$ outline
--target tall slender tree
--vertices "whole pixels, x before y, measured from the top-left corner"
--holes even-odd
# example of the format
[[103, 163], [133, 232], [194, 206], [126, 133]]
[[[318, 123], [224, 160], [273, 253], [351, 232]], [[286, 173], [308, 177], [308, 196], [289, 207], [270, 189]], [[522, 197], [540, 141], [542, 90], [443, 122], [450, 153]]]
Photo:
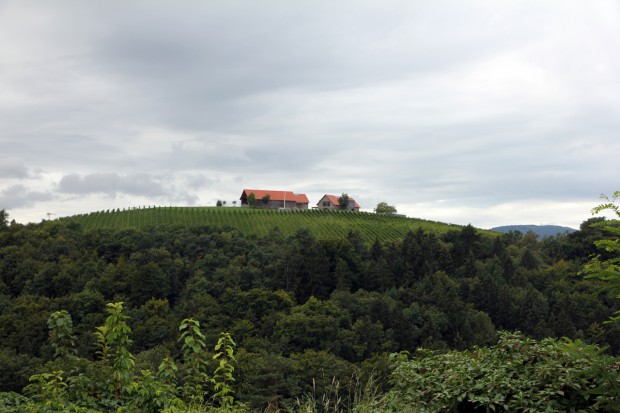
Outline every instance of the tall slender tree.
[[4, 228], [8, 226], [8, 218], [9, 214], [4, 210], [6, 209], [2, 209], [1, 211], [0, 209], [0, 229]]

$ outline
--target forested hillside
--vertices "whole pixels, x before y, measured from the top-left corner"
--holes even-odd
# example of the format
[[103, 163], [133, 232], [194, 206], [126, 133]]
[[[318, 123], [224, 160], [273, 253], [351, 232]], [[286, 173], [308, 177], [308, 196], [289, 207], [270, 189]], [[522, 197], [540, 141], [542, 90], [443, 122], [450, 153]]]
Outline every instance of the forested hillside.
[[568, 227], [552, 225], [509, 225], [505, 226], [501, 226], [492, 228], [489, 230], [505, 233], [513, 231], [519, 231], [523, 233], [532, 232], [540, 238], [575, 232], [575, 229]]
[[[177, 381], [191, 377], [191, 363], [183, 355], [183, 342], [179, 342], [181, 321], [189, 318], [199, 322], [206, 348], [212, 349], [227, 331], [236, 342], [235, 397], [255, 410], [282, 405], [309, 392], [319, 398], [335, 376], [344, 389], [357, 378], [373, 377], [379, 391], [388, 390], [388, 354], [418, 349], [459, 350], [498, 343], [498, 330], [518, 330], [530, 338], [567, 337], [608, 347], [610, 355], [620, 352], [620, 327], [603, 323], [618, 308], [613, 296], [602, 290], [602, 281], [586, 279], [579, 273], [594, 250], [593, 242], [604, 237], [600, 229], [584, 223], [579, 231], [542, 240], [516, 232], [497, 234], [481, 233], [471, 226], [436, 232], [422, 228], [407, 232], [401, 239], [385, 240], [342, 227], [337, 237], [320, 238], [302, 227], [289, 236], [277, 227], [269, 228], [263, 236], [229, 227], [190, 225], [116, 229], [85, 229], [77, 222], [59, 220], [38, 225], [11, 224], [0, 230], [0, 391], [22, 392], [32, 374], [49, 371], [51, 361], [58, 358], [58, 343], [50, 341], [48, 320], [53, 313], [64, 309], [71, 318], [76, 354], [82, 360], [97, 360], [103, 357], [94, 332], [106, 323], [106, 303], [121, 303], [132, 342], [125, 345], [135, 357], [134, 375], [145, 369], [156, 372], [166, 357], [180, 365]], [[88, 402], [104, 410], [119, 406], [103, 406], [96, 381], [86, 382], [91, 365], [81, 364], [65, 371], [90, 389]], [[218, 361], [207, 362], [214, 369]]]

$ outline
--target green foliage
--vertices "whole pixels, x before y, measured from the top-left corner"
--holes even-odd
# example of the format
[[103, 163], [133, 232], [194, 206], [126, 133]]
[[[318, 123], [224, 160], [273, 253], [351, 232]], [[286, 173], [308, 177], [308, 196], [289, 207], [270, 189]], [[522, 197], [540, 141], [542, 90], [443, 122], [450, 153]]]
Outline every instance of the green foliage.
[[[179, 328], [184, 361], [185, 385], [177, 389], [177, 365], [169, 358], [165, 358], [161, 363], [156, 374], [147, 369], [135, 374], [133, 357], [128, 350], [131, 330], [127, 324], [128, 317], [123, 314], [123, 302], [107, 304], [108, 316], [104, 324], [96, 329], [101, 350], [97, 353], [103, 358], [98, 363], [78, 358], [67, 350], [73, 341], [70, 315], [64, 310], [55, 312], [49, 317], [50, 339], [59, 355], [57, 360], [46, 367], [54, 367], [60, 364], [72, 370], [68, 373], [55, 369], [32, 375], [23, 391], [31, 397], [25, 397], [12, 392], [0, 393], [0, 411], [5, 412], [27, 411], [32, 412], [89, 412], [93, 411], [144, 412], [152, 413], [165, 411], [172, 412], [245, 412], [247, 408], [234, 399], [232, 386], [236, 361], [234, 353], [235, 343], [229, 333], [222, 333], [215, 347], [216, 352], [212, 357], [217, 363], [212, 380], [206, 376], [207, 356], [205, 341], [198, 322], [192, 319], [184, 319]], [[205, 403], [206, 384], [211, 384], [215, 407]]]
[[254, 207], [255, 207], [257, 201], [256, 198], [255, 194], [252, 192], [248, 195], [247, 199], [248, 205], [253, 208]]
[[17, 393], [13, 392], [0, 392], [0, 411], [5, 412], [19, 411], [16, 409], [23, 409], [30, 402], [29, 398]]
[[169, 358], [165, 358], [161, 363], [158, 369], [157, 376], [161, 383], [167, 386], [172, 386], [170, 387], [175, 388], [176, 384], [176, 375], [178, 371], [178, 368], [174, 362], [174, 361]]
[[293, 352], [302, 352], [307, 349], [329, 350], [333, 353], [339, 353], [342, 342], [343, 329], [349, 322], [347, 313], [340, 308], [332, 301], [321, 301], [311, 296], [306, 303], [298, 307], [293, 308], [290, 315], [282, 316], [278, 322], [274, 334], [281, 341]]
[[397, 213], [397, 208], [391, 205], [390, 206], [387, 202], [383, 202], [383, 201], [378, 203], [376, 207], [374, 208], [374, 212], [378, 214], [393, 214]]
[[49, 373], [42, 373], [30, 376], [30, 380], [31, 384], [25, 387], [24, 391], [32, 397], [28, 398], [12, 398], [5, 400], [0, 393], [0, 411], [5, 412], [21, 412], [52, 413], [79, 412], [90, 413], [97, 410], [82, 406], [69, 399], [69, 385], [63, 376], [64, 372], [61, 370], [56, 370]]
[[[591, 259], [589, 263], [585, 265], [584, 270], [586, 274], [586, 278], [594, 278], [602, 280], [606, 282], [606, 288], [610, 290], [616, 294], [616, 298], [620, 298], [620, 219], [598, 221], [591, 225], [602, 228], [607, 238], [593, 242], [600, 252]], [[606, 202], [594, 208], [592, 213], [597, 214], [608, 211], [620, 218], [620, 206], [616, 204], [620, 196], [620, 191], [616, 191], [611, 198], [604, 195], [601, 196]], [[612, 319], [617, 322], [620, 322], [620, 310]]]
[[451, 412], [456, 411], [479, 412], [521, 412], [620, 411], [620, 393], [618, 387], [620, 372], [614, 359], [601, 354], [601, 350], [578, 341], [546, 339], [541, 341], [530, 340], [518, 333], [503, 332], [497, 345], [487, 348], [474, 347], [471, 351], [439, 353], [419, 349], [410, 361], [394, 355], [395, 369], [390, 379], [393, 387], [384, 399], [386, 411], [403, 412]]
[[341, 210], [346, 210], [350, 201], [349, 195], [345, 193], [341, 193], [343, 194], [338, 198], [338, 202]]
[[0, 231], [8, 226], [8, 219], [9, 215], [8, 212], [5, 211], [5, 209], [1, 209], [0, 212]]
[[54, 357], [66, 358], [67, 357], [76, 355], [75, 343], [76, 339], [73, 333], [73, 323], [70, 315], [65, 309], [51, 314], [48, 320], [48, 327], [50, 331], [49, 339], [55, 352]]
[[205, 337], [200, 328], [200, 323], [192, 318], [182, 320], [179, 330], [181, 334], [179, 341], [182, 346], [184, 365], [185, 378], [183, 388], [183, 393], [185, 397], [190, 398], [193, 404], [200, 404], [204, 402], [205, 386], [209, 379], [205, 371], [207, 366]]
[[616, 204], [616, 203], [620, 197], [620, 191], [615, 191], [611, 197], [604, 194], [600, 197], [606, 201], [608, 201], [593, 208], [593, 214], [598, 214], [604, 211], [609, 211], [611, 212], [620, 218], [620, 206]]
[[0, 350], [0, 377], [0, 388], [8, 392], [17, 392], [22, 390], [28, 383], [28, 378], [33, 374], [40, 370], [40, 366], [42, 362], [40, 358], [34, 357], [27, 354], [19, 354], [9, 349], [4, 348]]
[[63, 371], [61, 370], [48, 373], [43, 373], [34, 375], [30, 377], [31, 384], [25, 388], [26, 393], [31, 394], [34, 400], [40, 401], [44, 403], [47, 411], [63, 411], [65, 406], [64, 397], [66, 392], [67, 384], [62, 377]]
[[214, 393], [212, 399], [221, 410], [233, 412], [246, 410], [242, 406], [236, 403], [233, 396], [234, 392], [232, 386], [235, 381], [233, 374], [235, 369], [234, 365], [236, 361], [234, 354], [234, 349], [236, 345], [229, 333], [222, 332], [215, 348], [216, 353], [212, 357], [218, 363], [211, 379], [213, 385]]
[[[130, 411], [149, 413], [158, 413], [165, 409], [176, 408], [181, 408], [185, 405], [182, 400], [176, 397], [176, 389], [173, 382], [163, 374], [161, 368], [159, 373], [155, 376], [150, 370], [142, 370], [139, 376], [131, 383], [127, 389], [127, 395], [128, 401], [126, 409]], [[165, 370], [170, 367], [168, 360], [162, 367]]]
[[128, 317], [122, 314], [123, 308], [123, 302], [120, 302], [107, 304], [107, 313], [109, 314], [103, 325], [97, 328], [96, 337], [100, 347], [99, 354], [103, 363], [104, 368], [110, 372], [111, 377], [110, 390], [116, 400], [120, 399], [125, 388], [131, 381], [135, 362], [133, 356], [129, 350], [131, 343], [130, 335], [131, 329], [127, 324]]

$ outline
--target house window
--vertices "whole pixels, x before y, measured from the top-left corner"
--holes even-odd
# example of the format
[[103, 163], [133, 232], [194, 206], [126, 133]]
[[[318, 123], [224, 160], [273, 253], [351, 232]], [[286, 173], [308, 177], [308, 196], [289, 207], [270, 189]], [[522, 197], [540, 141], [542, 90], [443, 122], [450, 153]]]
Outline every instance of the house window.
[[323, 201], [323, 206], [326, 207], [330, 206], [330, 201]]

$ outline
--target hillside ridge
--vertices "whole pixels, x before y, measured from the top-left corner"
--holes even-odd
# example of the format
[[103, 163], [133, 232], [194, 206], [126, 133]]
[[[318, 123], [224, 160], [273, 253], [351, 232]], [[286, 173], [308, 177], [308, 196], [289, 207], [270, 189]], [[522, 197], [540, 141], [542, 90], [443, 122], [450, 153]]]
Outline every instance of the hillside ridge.
[[377, 214], [368, 212], [302, 210], [291, 210], [281, 211], [269, 209], [232, 207], [176, 207], [151, 207], [122, 210], [100, 211], [60, 218], [80, 224], [85, 230], [100, 229], [137, 229], [161, 226], [194, 226], [203, 225], [234, 228], [245, 233], [260, 236], [266, 236], [277, 226], [284, 235], [291, 235], [301, 228], [306, 228], [318, 238], [340, 238], [352, 231], [358, 232], [368, 241], [384, 241], [402, 238], [410, 231], [424, 230], [440, 234], [453, 230], [462, 229], [461, 225], [443, 223], [415, 218]]
[[519, 231], [523, 233], [532, 232], [540, 238], [544, 238], [548, 237], [562, 234], [567, 233], [571, 233], [576, 231], [576, 229], [569, 227], [553, 225], [506, 225], [492, 228], [490, 230], [504, 233], [512, 231]]

